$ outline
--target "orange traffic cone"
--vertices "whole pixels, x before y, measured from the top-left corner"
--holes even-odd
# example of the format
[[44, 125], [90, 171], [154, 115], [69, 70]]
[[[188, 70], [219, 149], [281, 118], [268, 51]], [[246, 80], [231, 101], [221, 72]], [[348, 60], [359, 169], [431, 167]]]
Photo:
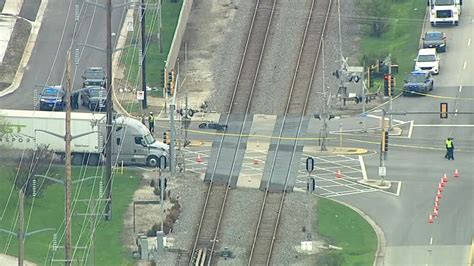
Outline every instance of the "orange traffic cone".
[[432, 214], [429, 214], [429, 218], [428, 223], [431, 224], [433, 223], [433, 218]]
[[198, 163], [202, 163], [203, 159], [201, 157], [199, 153], [196, 159], [197, 164]]
[[444, 179], [442, 177], [440, 183], [443, 188], [445, 185]]
[[459, 177], [459, 173], [457, 169], [455, 169], [453, 177], [454, 176], [455, 178]]
[[435, 207], [433, 210], [433, 217], [438, 217], [438, 211]]
[[434, 209], [435, 208], [437, 210], [439, 210], [439, 201], [435, 201]]
[[342, 178], [342, 174], [340, 170], [337, 170], [336, 174], [336, 178]]
[[445, 173], [443, 177], [443, 180], [446, 184], [448, 181], [447, 174]]
[[443, 198], [442, 197], [441, 191], [439, 189], [437, 192], [437, 196], [435, 196], [439, 199]]
[[439, 183], [438, 188], [438, 190], [442, 192], [443, 191], [443, 187], [441, 183]]

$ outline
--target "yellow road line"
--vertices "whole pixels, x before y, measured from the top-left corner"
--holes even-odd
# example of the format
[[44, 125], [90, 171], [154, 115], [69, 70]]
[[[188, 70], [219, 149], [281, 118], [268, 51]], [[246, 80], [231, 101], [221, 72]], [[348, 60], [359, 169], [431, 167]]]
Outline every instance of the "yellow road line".
[[472, 239], [470, 251], [467, 264], [468, 266], [472, 266], [474, 263], [473, 258], [474, 260], [474, 236]]

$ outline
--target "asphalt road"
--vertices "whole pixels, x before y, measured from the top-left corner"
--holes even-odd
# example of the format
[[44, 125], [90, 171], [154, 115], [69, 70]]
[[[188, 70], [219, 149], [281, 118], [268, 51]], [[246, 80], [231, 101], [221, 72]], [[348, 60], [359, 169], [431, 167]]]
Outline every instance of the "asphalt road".
[[[449, 119], [440, 119], [439, 115], [407, 115], [394, 118], [409, 121], [414, 119], [411, 137], [390, 138], [390, 142], [407, 147], [389, 147], [388, 158], [386, 162], [388, 180], [402, 181], [403, 185], [399, 198], [379, 193], [353, 195], [340, 198], [344, 201], [363, 210], [380, 225], [384, 231], [387, 242], [385, 265], [426, 265], [435, 263], [439, 265], [465, 265], [474, 231], [474, 171], [472, 167], [474, 160], [474, 115], [449, 115]], [[441, 67], [439, 76], [435, 76], [435, 89], [431, 94], [437, 96], [419, 97], [401, 97], [393, 102], [394, 111], [439, 111], [440, 102], [449, 102], [449, 111], [474, 112], [474, 62], [473, 43], [474, 3], [465, 1], [460, 27], [446, 27], [432, 29], [430, 25], [426, 25], [426, 30], [438, 30], [446, 32], [448, 39], [447, 53], [441, 54]], [[439, 218], [435, 219], [433, 224], [428, 224], [428, 215], [432, 212], [438, 184], [444, 173], [448, 174], [449, 180], [443, 192], [439, 212]], [[456, 161], [449, 161], [444, 158], [444, 141], [446, 137], [454, 137]], [[371, 178], [378, 178], [378, 156], [365, 159], [367, 170]], [[453, 178], [453, 173], [456, 168], [461, 174], [459, 178]]]
[[[49, 0], [35, 46], [19, 88], [15, 92], [0, 99], [0, 106], [5, 109], [11, 109], [34, 110], [35, 88], [38, 92], [41, 88], [35, 85], [46, 85], [65, 84], [66, 53], [73, 39], [75, 25], [74, 14], [74, 5], [75, 1]], [[85, 44], [105, 48], [106, 40], [105, 10], [90, 4], [85, 4], [83, 0], [77, 0], [81, 8], [80, 19], [76, 26], [77, 30], [74, 45]], [[77, 68], [73, 68], [74, 74], [74, 89], [80, 88], [82, 84], [81, 76], [85, 68], [89, 66], [100, 66], [105, 68], [106, 62], [106, 56], [104, 52], [82, 46], [77, 46], [81, 53], [79, 64]], [[119, 32], [125, 13], [126, 9], [122, 8], [112, 10], [112, 32]], [[124, 1], [114, 0], [112, 4], [120, 4]]]

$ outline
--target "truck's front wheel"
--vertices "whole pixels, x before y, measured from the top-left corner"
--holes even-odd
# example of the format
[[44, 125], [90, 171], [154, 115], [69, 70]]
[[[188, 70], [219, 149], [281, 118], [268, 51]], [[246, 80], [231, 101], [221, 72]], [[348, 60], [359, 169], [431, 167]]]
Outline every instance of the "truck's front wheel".
[[90, 154], [92, 155], [89, 155], [88, 161], [88, 165], [93, 166], [97, 166], [99, 163], [99, 155], [95, 154]]
[[152, 167], [154, 168], [158, 166], [158, 157], [154, 156], [151, 156], [147, 158], [147, 166]]
[[83, 154], [73, 154], [72, 157], [72, 164], [75, 165], [82, 165], [84, 157]]

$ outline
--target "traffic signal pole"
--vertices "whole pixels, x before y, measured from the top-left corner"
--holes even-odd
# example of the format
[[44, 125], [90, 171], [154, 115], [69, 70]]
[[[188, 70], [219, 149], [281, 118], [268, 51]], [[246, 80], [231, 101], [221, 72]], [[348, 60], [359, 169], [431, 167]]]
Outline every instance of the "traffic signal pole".
[[[388, 82], [389, 98], [389, 104], [390, 112], [392, 112], [393, 104], [393, 100], [392, 102], [393, 97], [392, 92], [392, 78], [393, 80], [392, 73], [392, 69], [391, 54], [389, 54], [388, 59], [388, 72], [389, 78]], [[389, 129], [392, 129], [393, 124], [393, 117], [394, 116], [390, 115], [389, 120]]]

